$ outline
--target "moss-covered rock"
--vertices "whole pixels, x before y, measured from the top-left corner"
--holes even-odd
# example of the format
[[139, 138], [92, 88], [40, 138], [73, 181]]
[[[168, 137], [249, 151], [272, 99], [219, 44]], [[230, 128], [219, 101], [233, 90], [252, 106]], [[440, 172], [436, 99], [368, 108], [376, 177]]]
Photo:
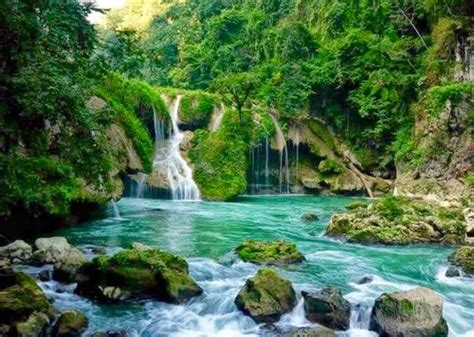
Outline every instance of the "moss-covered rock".
[[59, 261], [55, 264], [52, 277], [56, 280], [62, 282], [70, 283], [76, 281], [77, 272], [81, 266], [87, 262], [87, 261], [83, 253], [78, 249], [72, 246], [71, 248], [61, 261]]
[[303, 261], [304, 257], [297, 249], [296, 245], [282, 240], [270, 242], [251, 240], [245, 240], [244, 243], [239, 246], [235, 249], [236, 254], [244, 261], [260, 264], [283, 265], [293, 263], [299, 263]]
[[251, 317], [257, 322], [265, 322], [270, 323], [278, 321], [283, 314], [290, 311], [296, 305], [296, 295], [290, 281], [280, 277], [274, 269], [266, 268], [261, 268], [254, 277], [247, 279], [245, 284], [236, 297], [235, 303], [239, 309]]
[[44, 313], [51, 317], [53, 308], [43, 292], [32, 277], [22, 273], [14, 273], [14, 282], [0, 290], [0, 323], [9, 324], [16, 322], [26, 321], [34, 312]]
[[342, 330], [348, 329], [350, 324], [350, 318], [351, 306], [349, 302], [343, 298], [341, 290], [337, 287], [329, 286], [319, 291], [312, 293], [303, 292], [305, 313], [306, 318], [311, 321], [333, 329]]
[[47, 328], [49, 324], [49, 317], [43, 313], [33, 313], [25, 322], [21, 322], [16, 325], [16, 329], [18, 337], [37, 337], [44, 336]]
[[353, 210], [359, 208], [367, 208], [369, 204], [367, 202], [363, 201], [354, 201], [344, 206], [349, 210]]
[[415, 336], [428, 337], [447, 336], [448, 332], [448, 327], [442, 315], [443, 309], [443, 300], [440, 295], [430, 289], [421, 287], [408, 291], [389, 293], [385, 293], [376, 299], [372, 313], [370, 324], [370, 329], [378, 333], [383, 336]]
[[461, 268], [464, 273], [470, 275], [474, 275], [474, 247], [468, 246], [463, 246], [456, 249], [448, 259], [452, 264]]
[[77, 311], [68, 311], [61, 314], [56, 323], [53, 330], [53, 337], [77, 337], [81, 336], [88, 326], [88, 321], [87, 317], [83, 314]]
[[105, 256], [98, 256], [80, 268], [77, 275], [78, 285], [75, 292], [80, 295], [102, 301], [111, 300], [118, 300], [130, 298], [153, 298], [172, 303], [183, 303], [193, 297], [201, 294], [202, 290], [189, 275], [188, 265], [184, 259], [158, 249], [141, 250], [133, 249], [126, 249], [111, 257]]
[[327, 235], [341, 236], [352, 242], [383, 244], [437, 243], [450, 244], [457, 244], [465, 242], [466, 226], [461, 210], [454, 208], [447, 208], [435, 205], [427, 202], [390, 196], [375, 201], [367, 207], [358, 207], [346, 213], [333, 215], [327, 229]]
[[327, 160], [323, 160], [319, 163], [318, 168], [319, 172], [320, 172], [325, 175], [329, 175], [342, 173], [344, 170], [344, 166], [337, 161], [333, 159], [325, 159]]

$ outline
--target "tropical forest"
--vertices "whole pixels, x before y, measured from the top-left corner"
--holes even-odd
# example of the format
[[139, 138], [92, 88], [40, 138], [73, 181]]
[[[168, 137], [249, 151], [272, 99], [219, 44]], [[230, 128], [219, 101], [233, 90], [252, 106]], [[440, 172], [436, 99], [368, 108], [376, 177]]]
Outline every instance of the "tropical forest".
[[310, 337], [474, 337], [474, 2], [470, 0], [0, 0], [0, 337], [236, 337], [241, 336]]

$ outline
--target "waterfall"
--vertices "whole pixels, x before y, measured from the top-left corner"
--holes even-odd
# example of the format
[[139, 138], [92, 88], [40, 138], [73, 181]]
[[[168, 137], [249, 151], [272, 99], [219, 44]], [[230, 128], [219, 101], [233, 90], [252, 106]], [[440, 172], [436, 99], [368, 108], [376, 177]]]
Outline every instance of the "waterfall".
[[225, 111], [225, 107], [223, 103], [221, 103], [221, 109], [216, 113], [218, 114], [214, 114], [211, 121], [211, 125], [210, 130], [213, 132], [217, 131], [220, 127], [222, 122]]
[[147, 175], [147, 174], [142, 173], [139, 181], [136, 194], [136, 198], [142, 198], [143, 196], [144, 189], [146, 180], [148, 176]]
[[273, 122], [275, 127], [276, 147], [280, 154], [279, 180], [279, 187], [280, 193], [283, 193], [283, 183], [285, 179], [286, 185], [286, 189], [285, 193], [290, 193], [290, 177], [289, 168], [288, 151], [288, 147], [284, 136], [280, 126], [276, 118], [271, 114], [269, 114]]
[[298, 128], [295, 139], [296, 155], [296, 168], [295, 177], [295, 181], [298, 182], [299, 174], [299, 153], [300, 137], [300, 133]]
[[121, 220], [122, 219], [119, 212], [117, 205], [114, 199], [111, 199], [111, 202], [114, 214], [114, 219], [119, 220]]
[[200, 193], [197, 185], [193, 179], [192, 174], [192, 170], [181, 154], [180, 145], [184, 136], [180, 131], [178, 125], [178, 114], [182, 95], [179, 95], [176, 99], [172, 108], [171, 115], [171, 122], [172, 128], [168, 148], [166, 167], [166, 172], [172, 195], [173, 200], [200, 200]]
[[269, 182], [269, 141], [267, 136], [265, 139], [265, 184], [268, 188]]

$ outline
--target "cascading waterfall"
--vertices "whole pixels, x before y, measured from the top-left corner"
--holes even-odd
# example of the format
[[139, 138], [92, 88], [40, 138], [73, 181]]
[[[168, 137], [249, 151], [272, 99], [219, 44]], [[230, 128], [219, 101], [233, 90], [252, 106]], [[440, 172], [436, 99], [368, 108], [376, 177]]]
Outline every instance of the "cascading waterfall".
[[268, 186], [269, 184], [269, 142], [268, 137], [265, 137], [265, 185]]
[[[280, 193], [290, 193], [290, 178], [289, 167], [288, 152], [288, 148], [287, 143], [280, 126], [276, 118], [271, 114], [270, 115], [275, 127], [275, 132], [277, 148], [280, 153], [279, 181], [279, 187]], [[286, 182], [285, 191], [283, 191], [283, 182]]]
[[119, 212], [117, 205], [114, 199], [111, 199], [111, 202], [114, 214], [114, 219], [119, 220], [121, 220], [122, 219]]
[[145, 183], [147, 179], [148, 175], [143, 173], [142, 173], [139, 181], [138, 184], [136, 195], [136, 198], [143, 198], [144, 191], [145, 185]]
[[193, 179], [192, 170], [181, 154], [180, 145], [184, 136], [180, 131], [178, 125], [178, 114], [182, 95], [179, 95], [176, 99], [172, 108], [171, 115], [171, 124], [172, 128], [168, 148], [166, 163], [166, 172], [172, 195], [173, 200], [200, 200], [200, 192], [197, 185]]

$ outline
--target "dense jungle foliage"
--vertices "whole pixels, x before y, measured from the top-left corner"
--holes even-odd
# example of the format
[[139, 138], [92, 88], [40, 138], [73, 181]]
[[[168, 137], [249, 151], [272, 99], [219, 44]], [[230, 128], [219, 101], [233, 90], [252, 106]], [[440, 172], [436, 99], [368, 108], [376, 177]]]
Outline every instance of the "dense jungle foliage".
[[[116, 188], [111, 172], [121, 171], [116, 154], [109, 144], [108, 131], [111, 125], [119, 123], [131, 140], [146, 172], [151, 172], [153, 147], [151, 129], [153, 112], [166, 119], [168, 111], [160, 95], [175, 89], [156, 89], [170, 87], [223, 94], [227, 102], [232, 101], [238, 114], [231, 109], [225, 115], [222, 130], [213, 134], [202, 130], [196, 133], [190, 157], [196, 162], [196, 181], [212, 178], [199, 169], [209, 162], [218, 162], [225, 167], [213, 179], [225, 181], [227, 188], [234, 193], [245, 190], [245, 148], [260, 130], [247, 130], [250, 109], [276, 110], [283, 126], [290, 120], [317, 120], [346, 139], [365, 164], [419, 159], [412, 137], [413, 124], [417, 114], [425, 110], [435, 117], [448, 99], [456, 100], [473, 90], [472, 84], [457, 82], [454, 75], [458, 71], [454, 52], [460, 36], [465, 38], [472, 23], [472, 8], [470, 0], [224, 0], [165, 1], [161, 0], [128, 0], [123, 8], [108, 12], [106, 23], [96, 28], [86, 18], [96, 6], [90, 2], [68, 1], [0, 1], [0, 219], [5, 221], [18, 215], [36, 217], [45, 213], [65, 218], [75, 203], [100, 204], [109, 199]], [[184, 99], [182, 118], [201, 127], [209, 120], [215, 98], [194, 93], [203, 99], [197, 108]], [[209, 186], [209, 194], [219, 198], [225, 192]], [[217, 144], [224, 150], [218, 156], [210, 150]], [[107, 104], [94, 104], [93, 96], [101, 97]], [[239, 176], [225, 177], [237, 169]], [[221, 154], [233, 159], [223, 163]]]

